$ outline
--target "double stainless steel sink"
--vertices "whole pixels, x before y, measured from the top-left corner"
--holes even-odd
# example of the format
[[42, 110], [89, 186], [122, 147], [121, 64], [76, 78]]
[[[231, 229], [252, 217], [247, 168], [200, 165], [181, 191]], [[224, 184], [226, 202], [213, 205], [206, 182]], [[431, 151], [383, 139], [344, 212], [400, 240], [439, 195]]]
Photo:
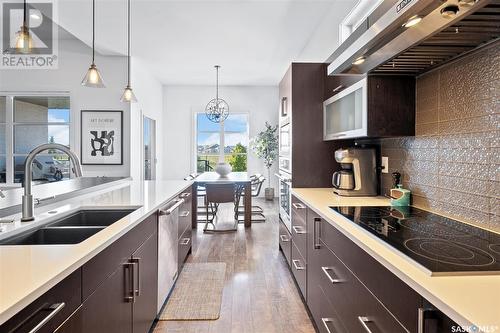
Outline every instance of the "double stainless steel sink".
[[42, 227], [22, 233], [0, 241], [0, 245], [45, 245], [68, 244], [76, 244], [81, 242], [107, 227], [136, 210], [138, 208], [132, 208], [128, 209], [83, 209], [48, 224]]

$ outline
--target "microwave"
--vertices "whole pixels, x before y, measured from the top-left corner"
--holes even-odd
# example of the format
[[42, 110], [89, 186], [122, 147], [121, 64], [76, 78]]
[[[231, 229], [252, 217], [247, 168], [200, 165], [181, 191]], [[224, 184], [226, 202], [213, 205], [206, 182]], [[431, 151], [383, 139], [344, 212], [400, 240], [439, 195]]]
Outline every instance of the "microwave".
[[368, 116], [367, 105], [367, 78], [364, 78], [345, 89], [327, 100], [323, 104], [323, 141], [353, 138], [366, 137], [368, 132], [368, 127], [367, 120]]

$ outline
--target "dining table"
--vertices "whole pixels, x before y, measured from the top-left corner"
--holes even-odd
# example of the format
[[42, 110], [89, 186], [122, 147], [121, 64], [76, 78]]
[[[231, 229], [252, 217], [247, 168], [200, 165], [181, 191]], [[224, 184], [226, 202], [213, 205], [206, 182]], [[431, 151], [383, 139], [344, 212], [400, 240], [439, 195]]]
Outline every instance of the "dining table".
[[243, 186], [244, 190], [243, 202], [244, 204], [244, 227], [251, 227], [251, 219], [252, 215], [251, 211], [252, 203], [252, 192], [250, 175], [246, 172], [232, 172], [225, 176], [221, 176], [215, 172], [205, 172], [195, 177], [193, 187], [193, 198], [192, 202], [193, 206], [192, 223], [193, 228], [197, 228], [198, 218], [197, 213], [198, 203], [198, 196], [194, 195], [197, 191], [198, 186], [203, 186], [208, 183], [231, 183]]

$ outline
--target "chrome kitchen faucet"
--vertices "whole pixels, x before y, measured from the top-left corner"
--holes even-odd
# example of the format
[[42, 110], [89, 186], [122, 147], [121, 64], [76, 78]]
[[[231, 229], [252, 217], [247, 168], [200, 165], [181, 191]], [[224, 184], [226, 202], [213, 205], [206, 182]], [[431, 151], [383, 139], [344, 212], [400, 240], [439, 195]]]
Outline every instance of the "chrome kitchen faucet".
[[67, 154], [73, 164], [73, 171], [76, 177], [82, 177], [82, 171], [79, 159], [74, 152], [70, 150], [67, 146], [61, 144], [51, 143], [43, 144], [33, 149], [27, 156], [24, 167], [24, 194], [22, 198], [22, 216], [21, 220], [22, 222], [34, 220], [34, 202], [32, 194], [32, 164], [34, 159], [40, 152], [51, 149], [54, 150], [59, 150]]

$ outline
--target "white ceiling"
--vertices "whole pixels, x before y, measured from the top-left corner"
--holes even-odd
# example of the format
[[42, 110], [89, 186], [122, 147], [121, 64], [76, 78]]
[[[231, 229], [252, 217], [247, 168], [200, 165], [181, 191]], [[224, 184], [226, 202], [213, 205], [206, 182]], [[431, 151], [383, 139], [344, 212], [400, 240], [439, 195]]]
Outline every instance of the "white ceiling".
[[[132, 0], [132, 56], [141, 58], [143, 63], [147, 63], [153, 73], [163, 84], [190, 85], [214, 84], [214, 64], [222, 65], [220, 79], [222, 85], [277, 85], [291, 61], [324, 61], [338, 45], [338, 25], [358, 0], [258, 0], [248, 1], [232, 0], [172, 1]], [[99, 52], [106, 54], [124, 54], [126, 50], [126, 0], [96, 0], [96, 44]], [[89, 45], [91, 36], [91, 0], [67, 0], [58, 2], [58, 22], [65, 29]]]

